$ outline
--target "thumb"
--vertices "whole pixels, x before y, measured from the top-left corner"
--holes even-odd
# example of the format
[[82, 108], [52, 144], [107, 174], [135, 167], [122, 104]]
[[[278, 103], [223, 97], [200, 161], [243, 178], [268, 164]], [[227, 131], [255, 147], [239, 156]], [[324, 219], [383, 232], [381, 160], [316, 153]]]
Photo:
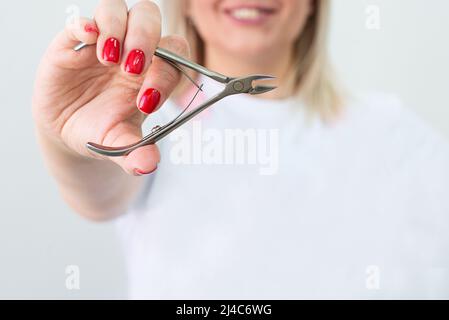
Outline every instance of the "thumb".
[[[141, 175], [148, 174], [156, 170], [160, 159], [160, 155], [158, 147], [155, 145], [148, 145], [139, 148], [131, 152], [129, 155], [121, 157], [108, 157], [108, 159], [119, 165], [123, 170], [129, 174], [138, 176]], [[142, 139], [142, 133], [141, 126], [139, 125], [126, 122], [122, 122], [107, 135], [103, 142], [106, 145], [114, 147], [119, 147], [133, 144]]]
[[91, 45], [96, 43], [99, 35], [99, 30], [94, 20], [82, 17], [73, 20], [67, 23], [64, 30], [58, 34], [49, 47], [49, 52], [54, 53], [52, 56], [64, 64], [77, 67], [77, 63], [83, 64], [87, 62], [92, 63], [97, 62], [95, 46], [88, 46], [82, 50], [76, 51], [73, 48], [81, 42]]

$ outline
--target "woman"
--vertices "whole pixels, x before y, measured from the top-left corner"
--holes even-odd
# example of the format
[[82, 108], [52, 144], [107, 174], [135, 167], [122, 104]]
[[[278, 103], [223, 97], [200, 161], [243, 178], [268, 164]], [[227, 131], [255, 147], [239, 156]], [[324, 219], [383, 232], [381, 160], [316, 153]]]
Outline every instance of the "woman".
[[[118, 230], [124, 245], [129, 272], [130, 296], [134, 298], [382, 298], [449, 297], [448, 267], [449, 155], [446, 143], [391, 96], [377, 95], [343, 99], [332, 77], [326, 58], [326, 29], [329, 1], [296, 0], [187, 0], [169, 1], [167, 14], [174, 36], [160, 37], [161, 17], [158, 7], [150, 1], [141, 1], [128, 10], [123, 0], [101, 1], [93, 19], [81, 19], [79, 24], [70, 25], [56, 37], [44, 57], [37, 75], [33, 109], [40, 146], [65, 200], [76, 212], [92, 220], [117, 219]], [[240, 95], [227, 98], [164, 140], [157, 146], [145, 146], [122, 158], [105, 158], [91, 153], [84, 147], [87, 140], [118, 147], [141, 139], [141, 126], [147, 114], [153, 123], [168, 121], [181, 110], [172, 102], [164, 103], [173, 92], [177, 102], [192, 95], [185, 84], [176, 89], [182, 75], [174, 68], [151, 54], [158, 45], [190, 58], [211, 69], [230, 76], [262, 73], [276, 75], [279, 89], [258, 97]], [[219, 87], [201, 76], [198, 81], [205, 84], [206, 98]], [[71, 50], [80, 40], [92, 45], [78, 52]]]

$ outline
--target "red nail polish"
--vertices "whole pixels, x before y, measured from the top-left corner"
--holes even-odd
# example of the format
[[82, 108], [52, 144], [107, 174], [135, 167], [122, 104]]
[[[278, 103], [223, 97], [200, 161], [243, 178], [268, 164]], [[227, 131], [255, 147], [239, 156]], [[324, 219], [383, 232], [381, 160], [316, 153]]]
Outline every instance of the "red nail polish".
[[128, 56], [125, 65], [125, 71], [129, 73], [136, 74], [140, 74], [143, 70], [145, 63], [145, 55], [143, 51], [141, 50], [136, 49], [131, 51]]
[[135, 175], [139, 176], [146, 175], [150, 174], [156, 171], [157, 170], [157, 166], [156, 168], [148, 172], [145, 172], [139, 169], [135, 169], [134, 171]]
[[99, 31], [97, 27], [93, 24], [86, 24], [84, 28], [84, 30], [88, 33], [97, 33], [95, 34], [99, 35]]
[[151, 88], [145, 91], [141, 98], [138, 106], [140, 110], [144, 113], [149, 114], [153, 112], [159, 104], [161, 95], [159, 91], [155, 89]]
[[110, 38], [108, 39], [107, 39], [104, 45], [103, 54], [103, 59], [106, 61], [116, 63], [119, 61], [120, 55], [120, 42], [115, 38]]

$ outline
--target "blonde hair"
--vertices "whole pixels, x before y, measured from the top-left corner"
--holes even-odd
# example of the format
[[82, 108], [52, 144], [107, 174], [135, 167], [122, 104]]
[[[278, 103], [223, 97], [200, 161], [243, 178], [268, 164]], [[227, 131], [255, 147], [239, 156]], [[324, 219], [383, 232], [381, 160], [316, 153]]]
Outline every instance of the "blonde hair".
[[[314, 12], [309, 18], [303, 30], [296, 41], [294, 47], [294, 58], [292, 71], [288, 76], [285, 84], [292, 89], [291, 95], [296, 95], [303, 100], [309, 109], [320, 114], [325, 120], [338, 115], [342, 105], [342, 98], [335, 79], [328, 59], [327, 46], [327, 39], [330, 4], [330, 0], [314, 0]], [[163, 8], [168, 20], [168, 34], [176, 34], [186, 38], [190, 46], [191, 59], [200, 64], [204, 64], [205, 58], [204, 42], [186, 14], [186, 0], [170, 0], [164, 2]]]

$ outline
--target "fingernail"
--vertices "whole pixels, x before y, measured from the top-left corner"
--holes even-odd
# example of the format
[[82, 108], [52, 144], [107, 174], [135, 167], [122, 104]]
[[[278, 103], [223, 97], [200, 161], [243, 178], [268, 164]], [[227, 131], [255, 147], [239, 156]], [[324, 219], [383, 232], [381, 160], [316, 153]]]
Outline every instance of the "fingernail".
[[97, 33], [95, 34], [99, 35], [99, 31], [97, 27], [95, 26], [97, 25], [91, 24], [86, 24], [84, 28], [84, 30], [88, 33]]
[[137, 176], [148, 175], [155, 172], [157, 169], [157, 165], [156, 168], [151, 171], [147, 172], [145, 172], [139, 169], [135, 169], [134, 172], [135, 175]]
[[144, 68], [145, 62], [145, 55], [143, 51], [141, 50], [136, 49], [131, 51], [128, 55], [125, 65], [125, 71], [129, 73], [136, 74], [141, 74]]
[[107, 39], [104, 45], [103, 54], [103, 59], [106, 61], [116, 63], [119, 61], [120, 55], [120, 42], [115, 38], [110, 38], [108, 39]]
[[155, 89], [151, 88], [148, 88], [144, 93], [141, 98], [138, 106], [139, 108], [143, 113], [150, 114], [155, 110], [158, 105], [160, 101], [161, 96], [159, 91]]

